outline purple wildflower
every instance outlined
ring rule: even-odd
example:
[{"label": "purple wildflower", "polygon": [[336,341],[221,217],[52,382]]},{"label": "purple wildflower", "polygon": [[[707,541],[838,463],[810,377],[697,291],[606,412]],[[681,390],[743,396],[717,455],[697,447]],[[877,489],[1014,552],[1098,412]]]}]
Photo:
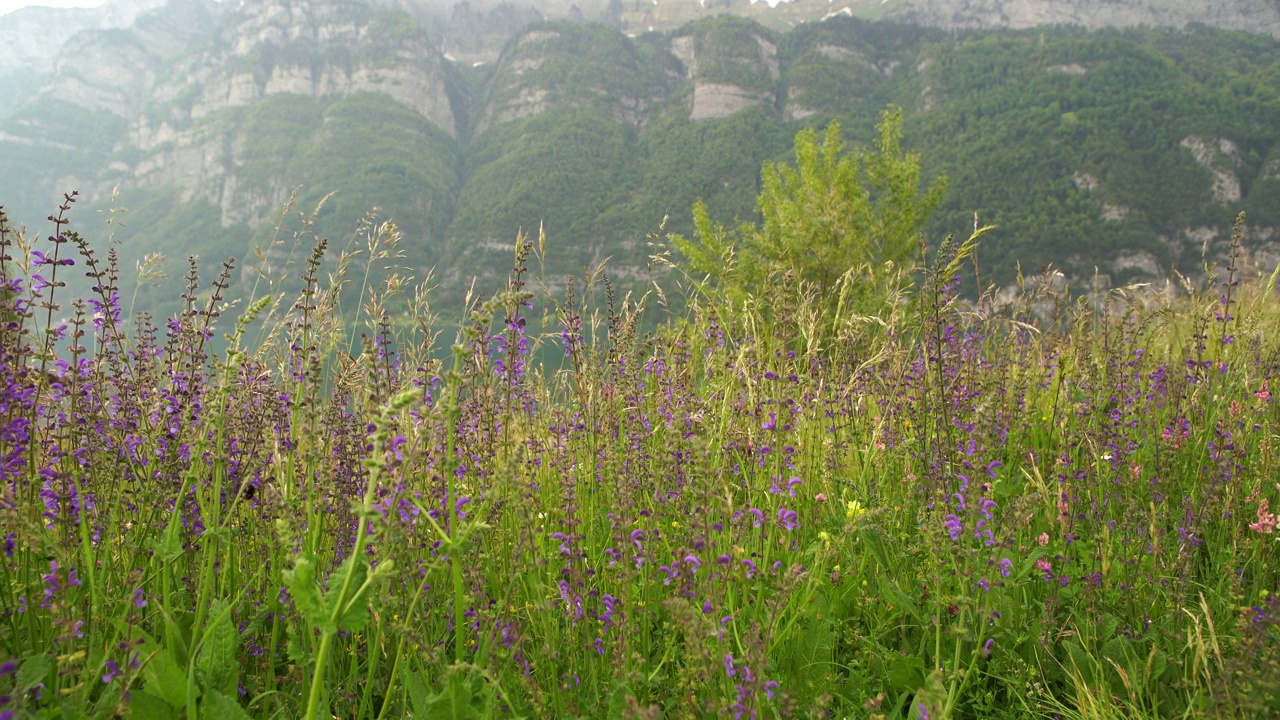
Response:
[{"label": "purple wildflower", "polygon": [[963,524],[959,517],[953,514],[948,514],[944,519],[944,527],[946,528],[952,542],[957,542],[963,530]]}]

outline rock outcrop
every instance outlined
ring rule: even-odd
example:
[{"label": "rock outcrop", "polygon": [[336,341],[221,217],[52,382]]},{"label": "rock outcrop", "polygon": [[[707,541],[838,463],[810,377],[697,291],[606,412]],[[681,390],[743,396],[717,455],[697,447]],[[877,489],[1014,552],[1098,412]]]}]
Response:
[{"label": "rock outcrop", "polygon": [[1143,2],[1118,2],[1114,0],[888,0],[885,17],[950,30],[1001,28],[1027,28],[1046,25],[1076,25],[1092,29],[1110,27],[1182,27],[1196,23],[1224,29],[1263,33],[1280,38],[1280,5],[1269,0],[1147,0]]}]

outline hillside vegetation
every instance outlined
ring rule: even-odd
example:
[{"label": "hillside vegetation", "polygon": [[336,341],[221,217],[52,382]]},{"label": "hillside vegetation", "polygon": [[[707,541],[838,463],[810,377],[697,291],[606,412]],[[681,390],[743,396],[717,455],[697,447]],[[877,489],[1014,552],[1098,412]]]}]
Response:
[{"label": "hillside vegetation", "polygon": [[[709,18],[671,32],[630,37],[600,25],[537,23],[511,40],[496,65],[451,65],[410,16],[330,3],[300,3],[288,10],[264,1],[250,3],[190,40],[186,54],[152,54],[143,69],[121,60],[121,74],[155,81],[130,110],[102,99],[109,88],[70,60],[45,90],[0,120],[1,194],[13,220],[37,227],[52,197],[74,187],[107,218],[125,268],[157,252],[137,306],[167,313],[180,293],[187,256],[265,255],[272,270],[295,278],[302,255],[281,243],[301,231],[332,239],[326,272],[354,256],[367,213],[394,221],[402,237],[397,267],[419,279],[433,269],[443,294],[457,303],[474,276],[499,282],[518,232],[547,231],[553,282],[608,258],[621,288],[648,287],[650,236],[693,232],[692,204],[701,198],[717,222],[753,221],[763,161],[788,159],[794,133],[838,121],[852,144],[870,144],[876,119],[887,103],[904,109],[903,145],[921,155],[925,177],[949,176],[951,187],[924,233],[931,243],[981,224],[993,224],[977,283],[966,281],[967,294],[992,281],[1004,287],[1052,262],[1069,276],[1119,284],[1201,271],[1202,247],[1220,255],[1236,213],[1248,211],[1245,247],[1264,266],[1280,255],[1280,43],[1268,37],[1193,27],[1186,30],[1096,31],[1062,28],[954,33],[839,17],[779,34],[742,17]],[[254,278],[249,272],[230,279],[229,296],[244,297]],[[279,40],[269,22],[295,28],[299,40]],[[135,47],[151,47],[131,30],[116,30]]]}]

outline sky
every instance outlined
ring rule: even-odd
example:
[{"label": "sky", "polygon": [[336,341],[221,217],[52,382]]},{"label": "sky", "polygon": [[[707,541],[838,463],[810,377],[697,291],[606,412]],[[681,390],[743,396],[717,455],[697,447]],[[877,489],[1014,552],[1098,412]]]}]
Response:
[{"label": "sky", "polygon": [[103,0],[37,0],[34,2],[30,0],[0,0],[0,16],[25,6],[30,5],[38,5],[58,7],[93,7],[101,4]]}]

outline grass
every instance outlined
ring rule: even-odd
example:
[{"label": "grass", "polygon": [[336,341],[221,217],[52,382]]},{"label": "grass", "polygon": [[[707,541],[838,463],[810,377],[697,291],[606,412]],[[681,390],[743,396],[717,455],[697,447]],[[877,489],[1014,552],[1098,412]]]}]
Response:
[{"label": "grass", "polygon": [[[302,291],[290,301],[268,293],[227,314],[221,277],[204,291],[193,274],[183,313],[160,323],[122,317],[118,270],[68,226],[69,198],[47,241],[4,227],[0,234],[0,374],[0,718],[544,718],[1130,718],[1263,717],[1280,713],[1277,439],[1280,314],[1272,278],[1240,278],[1240,246],[1200,284],[1070,295],[1051,274],[1028,280],[1013,304],[958,299],[957,267],[970,246],[942,250],[936,266],[876,318],[819,317],[817,300],[783,284],[770,298],[734,305],[694,291],[684,314],[641,336],[642,305],[593,285],[545,294],[527,266],[543,252],[522,238],[507,285],[468,302],[467,321],[446,355],[424,294],[391,300],[404,281],[375,286],[363,309],[363,353],[345,354],[353,329],[335,310],[343,276],[318,244],[301,268]],[[87,300],[61,304],[59,278],[87,270],[98,288]],[[564,364],[534,362],[554,347]],[[262,342],[243,340],[265,320]]]}]

